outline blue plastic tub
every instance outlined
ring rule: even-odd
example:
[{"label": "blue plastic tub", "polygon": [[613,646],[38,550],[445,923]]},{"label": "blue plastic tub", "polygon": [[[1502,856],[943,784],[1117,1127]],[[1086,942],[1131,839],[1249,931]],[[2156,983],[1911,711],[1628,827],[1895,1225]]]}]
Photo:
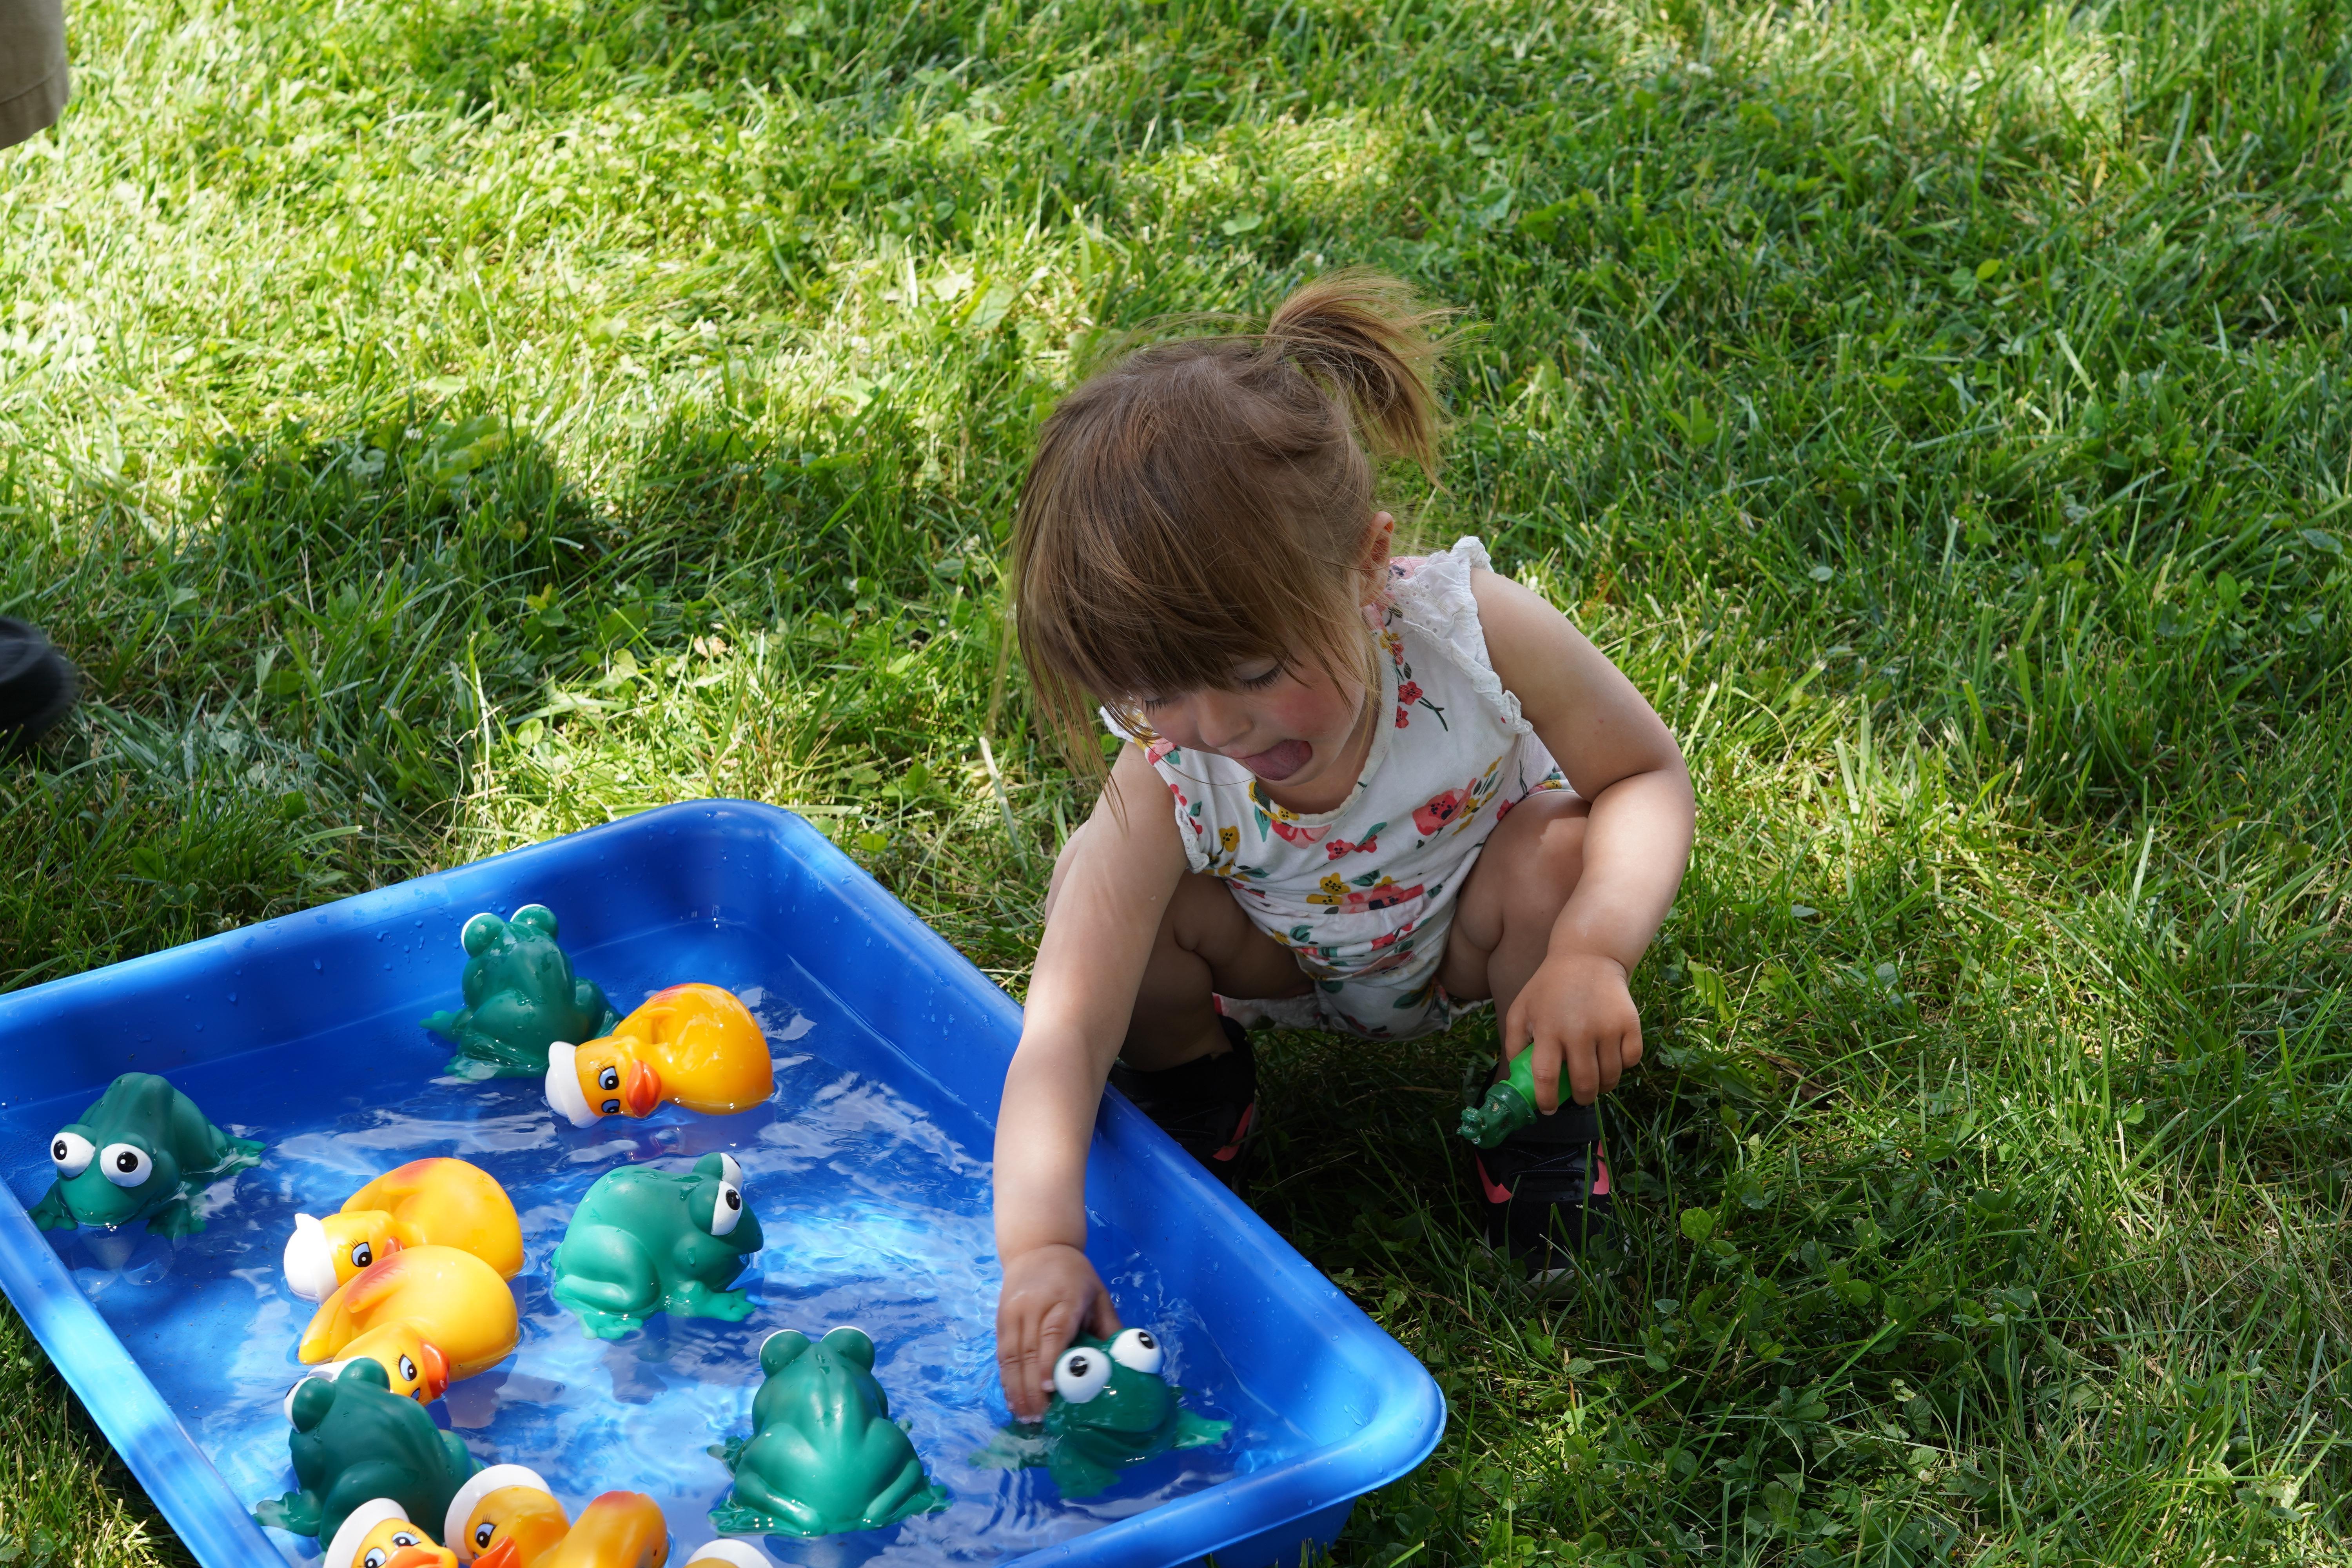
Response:
[{"label": "blue plastic tub", "polygon": [[[1005,1414],[993,1367],[994,1259],[986,1183],[996,1102],[1020,1024],[1015,1005],[796,816],[753,803],[685,805],[0,998],[0,1285],[198,1560],[213,1568],[317,1560],[314,1542],[257,1526],[247,1510],[292,1485],[278,1400],[299,1373],[292,1345],[310,1310],[278,1279],[278,1252],[297,1209],[325,1214],[371,1175],[421,1154],[459,1154],[493,1171],[515,1197],[527,1240],[520,1352],[435,1407],[480,1457],[538,1468],[572,1508],[613,1487],[649,1491],[667,1512],[675,1554],[699,1544],[729,1479],[707,1446],[748,1431],[758,1341],[775,1329],[858,1322],[877,1342],[877,1372],[950,1507],[882,1532],[764,1545],[778,1560],[843,1568],[869,1561],[1161,1565],[1214,1557],[1226,1568],[1287,1563],[1339,1532],[1354,1499],[1418,1465],[1443,1426],[1443,1399],[1422,1366],[1121,1100],[1108,1097],[1088,1171],[1091,1251],[1128,1322],[1159,1328],[1192,1406],[1235,1424],[1229,1443],[1140,1465],[1103,1498],[1068,1503],[1040,1470],[1008,1473],[969,1464]],[[759,1016],[779,1060],[776,1099],[743,1116],[700,1120],[668,1108],[645,1121],[561,1126],[530,1080],[465,1081],[441,1076],[447,1051],[417,1020],[458,1000],[463,921],[530,902],[552,906],[573,962],[625,1011],[663,984],[698,978],[736,989]],[[572,1205],[595,1176],[625,1159],[683,1164],[719,1146],[736,1152],[768,1242],[746,1281],[758,1309],[743,1325],[660,1318],[621,1342],[592,1342],[548,1295],[542,1268]],[[163,1072],[226,1128],[270,1144],[260,1164],[206,1193],[205,1232],[173,1243],[138,1231],[40,1233],[25,1215],[48,1187],[47,1141],[117,1074]]]}]

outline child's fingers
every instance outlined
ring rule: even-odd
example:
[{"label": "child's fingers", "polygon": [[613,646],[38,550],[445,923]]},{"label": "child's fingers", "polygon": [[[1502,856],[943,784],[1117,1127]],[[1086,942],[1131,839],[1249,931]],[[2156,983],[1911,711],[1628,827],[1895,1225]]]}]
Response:
[{"label": "child's fingers", "polygon": [[1570,1043],[1565,1051],[1565,1065],[1574,1100],[1580,1105],[1590,1105],[1602,1089],[1600,1054],[1590,1029],[1580,1029],[1569,1037]]}]

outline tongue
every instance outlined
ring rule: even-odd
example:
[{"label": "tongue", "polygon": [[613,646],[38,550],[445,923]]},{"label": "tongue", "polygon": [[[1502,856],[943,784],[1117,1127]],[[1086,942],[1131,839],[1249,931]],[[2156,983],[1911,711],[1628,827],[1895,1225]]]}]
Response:
[{"label": "tongue", "polygon": [[1288,740],[1261,752],[1236,759],[1260,778],[1277,783],[1290,776],[1305,765],[1311,754],[1309,743],[1297,740]]}]

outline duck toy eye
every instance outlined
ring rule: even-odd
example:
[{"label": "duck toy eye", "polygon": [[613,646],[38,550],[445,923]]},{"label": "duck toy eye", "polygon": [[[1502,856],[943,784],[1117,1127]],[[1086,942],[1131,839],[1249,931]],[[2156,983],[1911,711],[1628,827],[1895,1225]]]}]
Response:
[{"label": "duck toy eye", "polygon": [[145,1150],[126,1142],[109,1144],[101,1152],[100,1158],[100,1166],[109,1181],[119,1187],[131,1188],[143,1184],[153,1172],[153,1161]]},{"label": "duck toy eye", "polygon": [[1139,1328],[1131,1328],[1122,1331],[1112,1342],[1108,1353],[1116,1363],[1139,1373],[1156,1375],[1160,1372],[1164,1358],[1162,1347],[1151,1331]]},{"label": "duck toy eye", "polygon": [[1066,1351],[1054,1367],[1053,1381],[1055,1393],[1070,1405],[1086,1405],[1102,1393],[1111,1375],[1112,1363],[1100,1350],[1080,1347]]},{"label": "duck toy eye", "polygon": [[488,1550],[496,1533],[496,1526],[494,1522],[486,1521],[476,1527],[473,1536],[473,1542],[478,1552],[483,1552]]},{"label": "duck toy eye", "polygon": [[52,1141],[50,1153],[58,1176],[61,1179],[70,1179],[82,1173],[96,1156],[96,1149],[88,1139],[78,1133],[61,1131]]},{"label": "duck toy eye", "polygon": [[599,1088],[606,1091],[616,1091],[619,1087],[619,1075],[615,1067],[608,1065],[600,1071],[598,1078]]},{"label": "duck toy eye", "polygon": [[373,1250],[369,1243],[363,1240],[353,1246],[351,1254],[351,1259],[355,1268],[363,1270],[372,1266],[373,1259]]}]

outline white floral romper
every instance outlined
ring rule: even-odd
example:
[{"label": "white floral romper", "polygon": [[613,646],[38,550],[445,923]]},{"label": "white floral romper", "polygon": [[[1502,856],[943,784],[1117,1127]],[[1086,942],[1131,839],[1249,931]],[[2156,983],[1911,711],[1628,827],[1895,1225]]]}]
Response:
[{"label": "white floral romper", "polygon": [[1184,751],[1103,713],[1114,732],[1140,746],[1169,788],[1191,869],[1223,878],[1254,922],[1289,947],[1316,986],[1304,997],[1266,1001],[1219,999],[1223,1011],[1241,1021],[1341,1029],[1372,1038],[1406,1038],[1444,1028],[1458,1010],[1436,982],[1459,892],[1494,826],[1528,794],[1569,785],[1491,666],[1469,579],[1472,568],[1492,570],[1484,544],[1465,536],[1448,552],[1391,562],[1389,604],[1366,609],[1385,655],[1379,660],[1383,710],[1393,717],[1380,726],[1349,800],[1328,814],[1297,814],[1267,799],[1243,763],[1219,754]]}]

